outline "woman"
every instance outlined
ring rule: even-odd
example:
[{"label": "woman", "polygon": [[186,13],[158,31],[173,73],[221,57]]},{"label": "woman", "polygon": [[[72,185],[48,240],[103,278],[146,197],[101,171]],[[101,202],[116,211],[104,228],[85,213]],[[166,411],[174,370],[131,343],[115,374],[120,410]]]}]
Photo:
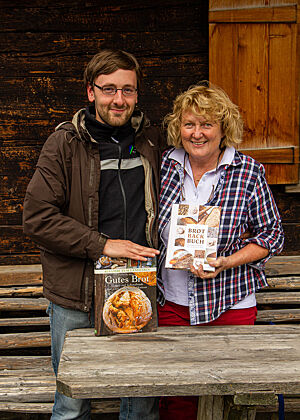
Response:
[{"label": "woman", "polygon": [[[175,99],[172,113],[165,118],[169,145],[174,146],[164,153],[161,178],[160,217],[159,233],[161,240],[161,252],[159,258],[158,281],[159,292],[158,303],[159,326],[180,325],[221,325],[254,324],[256,317],[256,308],[255,291],[267,285],[264,270],[264,265],[268,259],[282,250],[284,238],[279,213],[266,180],[263,166],[250,157],[238,152],[235,148],[242,140],[243,123],[238,109],[223,90],[206,81],[189,89]],[[218,242],[217,259],[209,262],[215,268],[215,272],[205,271],[201,265],[197,268],[191,266],[189,270],[165,269],[165,259],[169,231],[172,203],[189,203],[222,207]],[[197,419],[197,397],[167,397],[161,399],[160,410],[160,419]]]}]

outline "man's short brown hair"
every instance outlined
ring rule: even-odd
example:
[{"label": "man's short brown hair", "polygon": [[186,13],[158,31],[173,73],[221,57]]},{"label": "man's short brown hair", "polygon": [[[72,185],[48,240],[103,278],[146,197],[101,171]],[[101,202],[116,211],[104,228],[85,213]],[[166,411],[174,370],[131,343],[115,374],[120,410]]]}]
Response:
[{"label": "man's short brown hair", "polygon": [[107,75],[112,73],[119,69],[128,70],[133,70],[136,72],[137,80],[137,88],[139,88],[141,83],[142,77],[142,73],[138,62],[135,57],[131,54],[121,50],[115,50],[105,49],[95,55],[90,61],[87,65],[84,74],[84,84],[86,88],[88,85],[92,86],[95,80],[99,75],[103,74]]}]

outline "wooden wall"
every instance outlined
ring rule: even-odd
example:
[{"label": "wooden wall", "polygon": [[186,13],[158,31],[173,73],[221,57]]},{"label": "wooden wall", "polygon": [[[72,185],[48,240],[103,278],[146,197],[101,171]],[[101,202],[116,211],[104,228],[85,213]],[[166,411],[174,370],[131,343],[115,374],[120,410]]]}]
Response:
[{"label": "wooden wall", "polygon": [[[82,83],[82,74],[87,61],[103,47],[124,49],[136,55],[144,70],[145,79],[139,105],[156,125],[160,125],[163,116],[170,111],[174,97],[193,83],[208,77],[208,1],[188,0],[143,1],[123,0],[100,1],[94,0],[58,0],[54,2],[49,0],[0,0],[0,205],[0,265],[39,263],[37,247],[22,232],[22,205],[26,187],[32,175],[42,145],[57,124],[71,118],[73,113],[87,104],[86,94]],[[282,187],[272,187],[282,215],[287,236],[285,255],[299,254],[300,194],[286,194]]]},{"label": "wooden wall", "polygon": [[90,58],[102,48],[120,48],[133,53],[138,59],[144,70],[145,79],[139,105],[156,125],[160,125],[163,115],[170,111],[173,98],[192,83],[208,77],[208,5],[207,1],[189,0],[140,1],[126,0],[101,1],[97,0],[21,0],[0,0],[0,148],[0,264],[22,264],[39,262],[36,246],[22,234],[22,205],[26,187],[32,175],[42,145],[57,124],[71,118],[73,113],[88,104],[82,82],[83,69]]}]

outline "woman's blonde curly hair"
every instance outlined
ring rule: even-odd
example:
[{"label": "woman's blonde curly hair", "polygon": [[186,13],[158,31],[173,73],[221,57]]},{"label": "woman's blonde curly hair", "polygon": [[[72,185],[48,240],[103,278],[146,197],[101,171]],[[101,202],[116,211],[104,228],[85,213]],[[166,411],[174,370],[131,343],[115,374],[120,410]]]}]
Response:
[{"label": "woman's blonde curly hair", "polygon": [[173,103],[173,111],[164,118],[163,124],[167,129],[167,138],[168,144],[178,148],[182,147],[181,134],[181,121],[183,113],[187,111],[191,111],[198,116],[204,116],[208,121],[220,123],[223,135],[222,140],[222,147],[236,146],[242,141],[243,127],[243,122],[237,105],[233,103],[225,92],[220,88],[207,81],[202,81],[198,84],[190,87],[189,89],[177,96]]}]

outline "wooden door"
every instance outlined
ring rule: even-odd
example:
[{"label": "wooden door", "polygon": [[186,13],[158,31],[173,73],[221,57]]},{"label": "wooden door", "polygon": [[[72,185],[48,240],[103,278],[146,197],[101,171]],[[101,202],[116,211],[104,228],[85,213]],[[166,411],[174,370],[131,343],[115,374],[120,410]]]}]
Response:
[{"label": "wooden door", "polygon": [[209,7],[209,79],[223,88],[240,108],[245,123],[244,140],[239,149],[252,156],[265,165],[267,178],[270,184],[292,184],[298,182],[299,152],[299,81],[298,74],[299,52],[299,2],[292,4],[281,0],[211,0]]}]

